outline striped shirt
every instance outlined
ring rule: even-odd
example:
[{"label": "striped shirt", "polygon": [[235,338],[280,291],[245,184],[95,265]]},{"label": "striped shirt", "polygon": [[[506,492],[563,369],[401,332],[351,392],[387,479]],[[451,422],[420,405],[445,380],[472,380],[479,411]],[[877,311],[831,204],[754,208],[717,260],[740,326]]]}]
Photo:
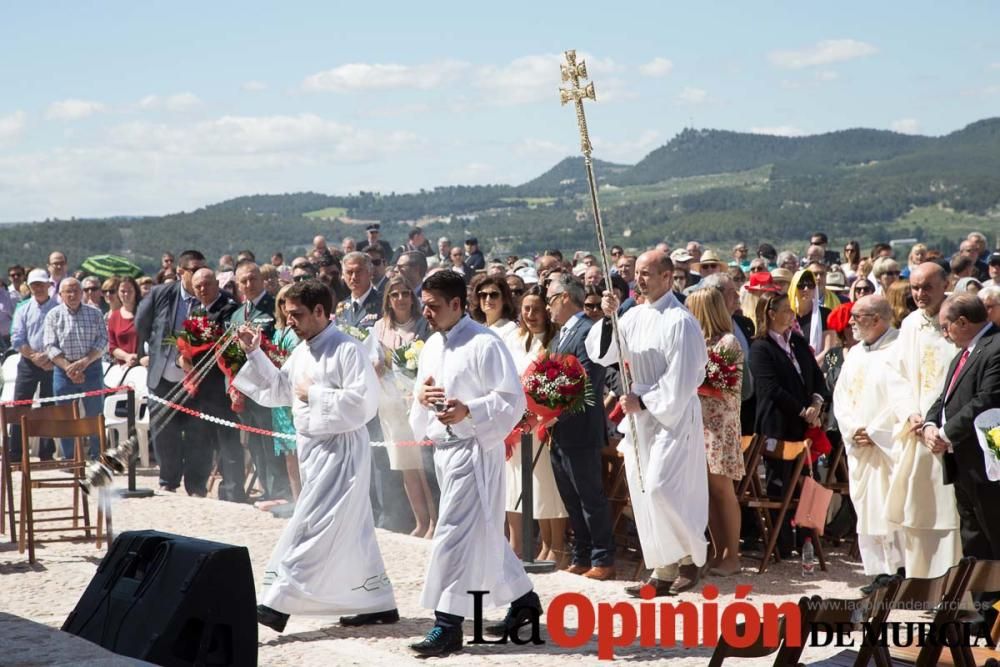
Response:
[{"label": "striped shirt", "polygon": [[102,311],[92,306],[81,304],[74,313],[64,304],[60,304],[49,312],[45,319],[44,336],[45,352],[52,360],[63,354],[68,361],[76,361],[86,356],[93,351],[105,353],[108,343],[108,332]]}]

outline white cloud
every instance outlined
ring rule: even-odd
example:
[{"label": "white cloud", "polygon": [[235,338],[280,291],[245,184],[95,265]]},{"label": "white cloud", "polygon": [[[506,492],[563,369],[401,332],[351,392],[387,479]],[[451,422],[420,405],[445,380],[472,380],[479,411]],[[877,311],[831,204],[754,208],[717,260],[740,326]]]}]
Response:
[{"label": "white cloud", "polygon": [[779,136],[792,137],[804,136],[806,132],[796,126],[788,125],[782,125],[778,126],[751,127],[751,133],[758,134]]},{"label": "white cloud", "polygon": [[687,104],[696,105],[705,102],[708,96],[708,92],[703,89],[689,86],[682,89],[682,91],[678,94],[677,99],[679,102]]},{"label": "white cloud", "polygon": [[618,141],[606,141],[599,137],[595,137],[593,141],[595,152],[595,156],[603,160],[622,163],[634,163],[641,159],[652,150],[663,143],[663,137],[658,130],[646,129],[635,138]]},{"label": "white cloud", "polygon": [[165,110],[173,112],[183,112],[191,110],[201,105],[201,101],[195,94],[188,92],[185,92],[166,96],[148,95],[142,98],[139,102],[139,107],[143,109],[152,110]]},{"label": "white cloud", "polygon": [[415,65],[350,63],[306,77],[302,84],[304,90],[312,92],[342,92],[408,89],[430,90],[452,82],[469,68],[468,63],[454,60],[445,60],[432,63]]},{"label": "white cloud", "polygon": [[[562,54],[538,54],[519,57],[501,66],[485,66],[478,69],[476,76],[476,85],[485,91],[487,104],[505,106],[559,100],[558,87],[567,85],[562,83],[560,66],[566,61]],[[620,81],[614,79],[600,80],[600,76],[621,71],[621,67],[612,60],[594,57],[584,53],[577,53],[577,62],[585,61],[590,82],[596,74],[599,80],[595,84],[597,99],[605,101],[625,97]]]},{"label": "white cloud", "polygon": [[650,77],[662,77],[666,76],[672,72],[674,66],[671,60],[661,57],[657,57],[639,67],[640,74]]},{"label": "white cloud", "polygon": [[54,120],[77,120],[82,119],[94,114],[107,110],[107,106],[99,102],[86,100],[74,99],[67,99],[50,104],[46,112],[46,118]]},{"label": "white cloud", "polygon": [[267,89],[267,84],[263,82],[255,80],[251,80],[243,83],[240,87],[244,92],[259,92],[263,91]]},{"label": "white cloud", "polygon": [[873,45],[853,39],[822,40],[812,46],[799,50],[783,50],[773,51],[767,56],[771,63],[779,67],[794,69],[824,65],[872,55],[879,50]]},{"label": "white cloud", "polygon": [[0,117],[0,143],[16,139],[24,130],[26,123],[26,114],[22,111],[16,111],[14,113]]},{"label": "white cloud", "polygon": [[919,134],[920,130],[920,124],[915,118],[903,118],[895,120],[890,123],[890,128],[892,131],[904,134]]}]

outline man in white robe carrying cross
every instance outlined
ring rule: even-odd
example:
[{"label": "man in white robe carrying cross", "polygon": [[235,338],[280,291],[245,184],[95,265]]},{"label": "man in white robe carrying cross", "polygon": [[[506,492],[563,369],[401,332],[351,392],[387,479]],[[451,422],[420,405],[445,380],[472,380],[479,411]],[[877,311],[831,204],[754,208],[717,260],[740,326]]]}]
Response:
[{"label": "man in white robe carrying cross", "polygon": [[886,398],[890,393],[888,361],[900,332],[891,326],[892,308],[882,295],[862,297],[855,303],[851,312],[851,324],[857,344],[847,352],[835,389],[833,405],[848,457],[850,496],[857,514],[858,542],[865,574],[874,577],[874,581],[861,589],[866,594],[883,585],[904,566],[902,538],[897,526],[888,522],[885,515],[885,504],[894,463],[893,429],[896,423],[895,413]]},{"label": "man in white robe carrying cross", "polygon": [[[636,263],[636,284],[646,302],[627,311],[619,323],[623,349],[632,373],[632,391],[619,400],[626,415],[634,415],[638,442],[633,441],[627,418],[618,426],[625,437],[618,449],[623,455],[630,496],[644,560],[654,570],[648,582],[658,595],[674,595],[692,589],[700,579],[700,571],[706,560],[707,543],[705,537],[708,520],[708,480],[701,407],[697,392],[704,379],[708,356],[700,325],[672,294],[673,264],[664,252],[653,250],[640,255]],[[592,327],[587,339],[587,350],[592,360],[606,366],[620,362],[616,347],[612,342],[610,316],[620,305],[612,293],[605,291],[601,306],[606,315],[603,325]],[[625,587],[625,592],[638,598],[643,585]]]},{"label": "man in white robe carrying cross", "polygon": [[260,348],[261,332],[250,324],[239,328],[239,342],[248,358],[232,385],[265,407],[292,406],[302,487],[291,518],[275,548],[264,577],[263,593],[257,611],[259,622],[281,633],[291,614],[320,615],[356,614],[339,618],[342,625],[354,626],[396,622],[399,618],[393,593],[376,539],[369,490],[371,465],[367,423],[377,411],[379,386],[372,364],[360,343],[340,331],[328,320],[333,308],[333,294],[323,283],[313,280],[293,284],[286,295],[284,306],[287,323],[302,340],[279,370]]},{"label": "man in white robe carrying cross", "polygon": [[504,440],[524,414],[527,401],[514,362],[502,340],[494,333],[465,315],[467,288],[463,276],[453,271],[439,271],[425,278],[421,288],[422,313],[435,333],[427,340],[420,357],[410,422],[415,438],[433,441],[435,467],[441,492],[440,509],[420,604],[435,611],[435,625],[423,640],[410,647],[422,656],[442,656],[463,649],[462,621],[474,613],[474,599],[469,591],[488,591],[483,601],[493,607],[511,604],[504,622],[487,630],[496,633],[508,633],[536,620],[541,613],[541,604],[522,565],[504,537],[505,493]]}]

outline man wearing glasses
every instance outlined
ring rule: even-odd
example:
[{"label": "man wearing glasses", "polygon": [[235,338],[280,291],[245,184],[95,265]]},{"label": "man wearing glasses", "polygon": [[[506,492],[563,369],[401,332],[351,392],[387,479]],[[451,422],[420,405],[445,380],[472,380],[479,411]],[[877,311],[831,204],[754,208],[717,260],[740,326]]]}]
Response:
[{"label": "man wearing glasses", "polygon": [[9,281],[8,290],[12,303],[16,304],[24,298],[20,291],[25,279],[25,270],[23,266],[19,265],[14,265],[8,268],[8,277]]},{"label": "man wearing glasses", "polygon": [[387,264],[380,246],[369,246],[363,251],[370,258],[372,267],[372,283],[375,290],[381,294],[386,284],[386,280]]},{"label": "man wearing glasses", "polygon": [[83,303],[96,308],[103,313],[107,312],[108,306],[104,300],[101,288],[101,283],[99,278],[92,276],[88,276],[82,281],[83,291]]},{"label": "man wearing glasses", "polygon": [[54,297],[58,302],[60,301],[59,292],[59,285],[63,279],[67,277],[67,259],[64,253],[60,251],[54,251],[49,255],[48,262],[48,272],[51,280],[50,289],[50,296]]}]

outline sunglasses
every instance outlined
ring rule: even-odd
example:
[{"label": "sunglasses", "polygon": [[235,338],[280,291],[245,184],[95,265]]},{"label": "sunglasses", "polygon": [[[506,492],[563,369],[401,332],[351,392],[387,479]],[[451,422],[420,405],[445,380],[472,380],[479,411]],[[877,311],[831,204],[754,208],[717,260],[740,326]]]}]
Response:
[{"label": "sunglasses", "polygon": [[373,266],[380,266],[383,264],[383,260],[379,259],[371,259],[371,262]]},{"label": "sunglasses", "polygon": [[869,287],[865,286],[863,287],[859,287],[855,289],[855,294],[871,294],[875,292],[874,288]]},{"label": "sunglasses", "polygon": [[484,300],[495,299],[497,300],[501,298],[501,293],[498,291],[485,291],[481,292],[478,292],[477,295],[480,300]]},{"label": "sunglasses", "polygon": [[115,290],[102,290],[103,294],[108,295],[114,294],[115,292]]},{"label": "sunglasses", "polygon": [[587,310],[601,310],[601,302],[593,303],[588,303],[584,302],[584,308]]},{"label": "sunglasses", "polygon": [[87,287],[83,288],[83,291],[88,292],[101,291],[99,287]]},{"label": "sunglasses", "polygon": [[314,279],[314,277],[310,275],[301,275],[293,277],[293,281],[296,282],[302,282]]},{"label": "sunglasses", "polygon": [[14,280],[18,280],[23,278],[23,274],[15,273],[11,273],[8,277]]},{"label": "sunglasses", "polygon": [[798,286],[798,290],[801,291],[813,289],[817,288],[815,284],[804,283],[800,283]]},{"label": "sunglasses", "polygon": [[522,289],[515,288],[510,290],[513,296],[521,296],[525,294],[525,290],[523,289]]}]

